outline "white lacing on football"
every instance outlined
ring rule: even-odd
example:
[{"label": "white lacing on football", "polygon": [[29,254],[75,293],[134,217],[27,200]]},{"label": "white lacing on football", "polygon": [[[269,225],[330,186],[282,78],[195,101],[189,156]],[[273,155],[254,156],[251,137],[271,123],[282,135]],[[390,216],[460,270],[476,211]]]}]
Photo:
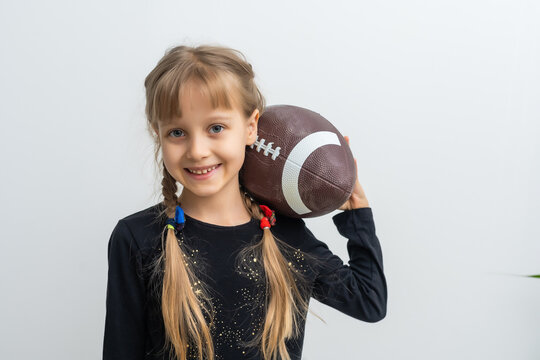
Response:
[{"label": "white lacing on football", "polygon": [[257,145],[256,150],[258,153],[262,149],[264,150],[263,154],[268,157],[269,153],[272,154],[272,160],[275,160],[279,154],[281,148],[280,147],[276,147],[275,149],[272,148],[273,142],[271,142],[266,145],[263,143],[265,143],[265,139],[263,137],[260,141],[258,135],[255,143],[249,146],[253,149]]}]

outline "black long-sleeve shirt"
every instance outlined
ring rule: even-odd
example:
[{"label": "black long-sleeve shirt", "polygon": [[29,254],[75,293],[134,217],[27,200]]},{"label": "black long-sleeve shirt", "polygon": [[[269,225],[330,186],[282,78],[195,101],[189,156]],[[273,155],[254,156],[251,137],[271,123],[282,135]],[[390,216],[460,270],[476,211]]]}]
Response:
[{"label": "black long-sleeve shirt", "polygon": [[[160,203],[119,220],[111,235],[108,246],[108,275],[103,353],[103,360],[168,359],[168,353],[159,353],[165,341],[165,335],[160,303],[150,281],[151,263],[161,251],[161,236],[166,219],[157,217],[164,204]],[[336,255],[331,252],[326,244],[316,238],[301,219],[276,214],[276,224],[271,229],[273,234],[293,247],[322,260],[325,266],[311,266],[301,252],[295,253],[290,260],[310,279],[312,286],[311,297],[357,319],[368,322],[377,322],[386,316],[387,290],[381,247],[375,231],[372,209],[368,207],[344,211],[333,216],[333,221],[339,233],[348,239],[347,248],[350,259],[347,265]],[[255,331],[260,329],[262,313],[253,312],[253,304],[262,303],[259,298],[264,291],[264,274],[252,272],[251,276],[244,276],[254,259],[246,259],[248,266],[241,269],[235,261],[235,256],[243,246],[261,241],[262,232],[256,219],[237,226],[223,226],[206,223],[185,215],[184,241],[191,247],[188,256],[194,256],[194,260],[204,268],[200,275],[212,290],[212,304],[216,310],[215,329],[212,333],[216,360],[262,360],[261,352],[254,348],[244,349],[238,342],[250,340]],[[302,320],[300,337],[286,342],[291,359],[301,359],[305,325]]]}]

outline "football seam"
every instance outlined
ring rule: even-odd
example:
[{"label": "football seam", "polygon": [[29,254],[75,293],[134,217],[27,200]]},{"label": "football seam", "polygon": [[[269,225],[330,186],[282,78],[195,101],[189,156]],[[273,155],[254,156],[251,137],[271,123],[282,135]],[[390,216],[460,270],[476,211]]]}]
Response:
[{"label": "football seam", "polygon": [[[340,186],[335,186],[329,181],[312,171],[306,168],[304,169],[311,175],[326,183],[331,185],[345,193],[351,193],[354,188],[354,184],[349,191]],[[284,163],[283,169],[286,163],[292,164],[299,168],[301,172],[303,164],[301,165],[289,159],[283,155],[281,150],[277,157],[282,159]],[[260,155],[266,159],[269,155],[264,155],[260,152],[264,146],[261,147],[261,149],[257,150],[254,144],[250,146],[250,150],[256,158]],[[259,133],[256,140],[261,141],[261,140],[265,141],[269,140],[267,136],[262,138]],[[266,146],[272,142],[277,149],[277,143],[275,140],[267,143]],[[317,150],[323,147],[332,144],[327,144],[317,148]],[[282,168],[281,179],[283,176],[283,170]],[[274,162],[278,159],[273,159]],[[307,157],[311,156],[311,154]],[[282,147],[279,148],[283,149]]]}]

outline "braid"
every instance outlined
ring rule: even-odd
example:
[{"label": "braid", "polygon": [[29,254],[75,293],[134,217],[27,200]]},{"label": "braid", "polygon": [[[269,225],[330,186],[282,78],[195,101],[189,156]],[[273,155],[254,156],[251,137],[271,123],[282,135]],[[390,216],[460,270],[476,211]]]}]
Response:
[{"label": "braid", "polygon": [[[213,325],[215,311],[211,302],[211,297],[205,284],[199,280],[194,267],[195,262],[185,254],[190,252],[190,247],[184,240],[183,229],[179,233],[180,239],[176,237],[175,230],[166,227],[162,237],[162,250],[157,267],[163,265],[161,307],[165,330],[166,342],[163,349],[167,347],[175,354],[177,359],[184,360],[198,355],[199,360],[214,358],[214,350],[211,329]],[[177,182],[163,165],[162,193],[164,198],[163,203],[165,207],[161,215],[166,214],[168,218],[173,217],[179,201],[177,194]],[[209,317],[210,325],[207,324],[206,315]]]},{"label": "braid", "polygon": [[249,194],[245,188],[241,186],[240,189],[243,194],[242,198],[244,202],[244,204],[246,208],[253,218],[260,220],[264,217],[264,215],[259,206],[256,202],[254,198]]},{"label": "braid", "polygon": [[171,217],[173,216],[175,208],[178,204],[178,197],[176,194],[177,190],[178,190],[176,181],[168,171],[164,165],[163,167],[162,191],[162,193],[164,198],[163,202],[165,206],[168,216]]},{"label": "braid", "polygon": [[[305,319],[309,306],[310,285],[308,280],[289,260],[297,249],[294,248],[274,235],[269,228],[264,228],[261,240],[257,243],[247,246],[240,251],[237,258],[237,265],[243,259],[253,256],[262,260],[259,265],[261,272],[265,274],[266,284],[266,291],[265,302],[266,314],[263,326],[257,335],[250,341],[244,343],[245,346],[260,346],[264,358],[267,359],[279,357],[284,359],[291,360],[285,345],[285,340],[297,337],[299,333],[300,318]],[[245,189],[241,187],[244,203],[251,216],[259,220],[263,218],[264,214],[256,201]]]}]

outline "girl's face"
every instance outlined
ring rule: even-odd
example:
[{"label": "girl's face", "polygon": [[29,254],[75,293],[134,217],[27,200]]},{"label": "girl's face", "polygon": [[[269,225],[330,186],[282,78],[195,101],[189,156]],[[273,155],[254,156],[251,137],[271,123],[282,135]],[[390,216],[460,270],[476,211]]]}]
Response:
[{"label": "girl's face", "polygon": [[210,102],[199,90],[198,86],[194,83],[186,88],[180,100],[182,112],[182,117],[173,119],[172,123],[165,125],[160,124],[157,132],[161,142],[164,165],[172,176],[184,186],[183,192],[187,192],[196,197],[207,197],[229,191],[239,191],[239,179],[238,174],[243,164],[245,156],[245,146],[253,144],[257,136],[257,126],[259,111],[255,110],[248,120],[237,106],[230,110],[220,108],[212,109]]}]

